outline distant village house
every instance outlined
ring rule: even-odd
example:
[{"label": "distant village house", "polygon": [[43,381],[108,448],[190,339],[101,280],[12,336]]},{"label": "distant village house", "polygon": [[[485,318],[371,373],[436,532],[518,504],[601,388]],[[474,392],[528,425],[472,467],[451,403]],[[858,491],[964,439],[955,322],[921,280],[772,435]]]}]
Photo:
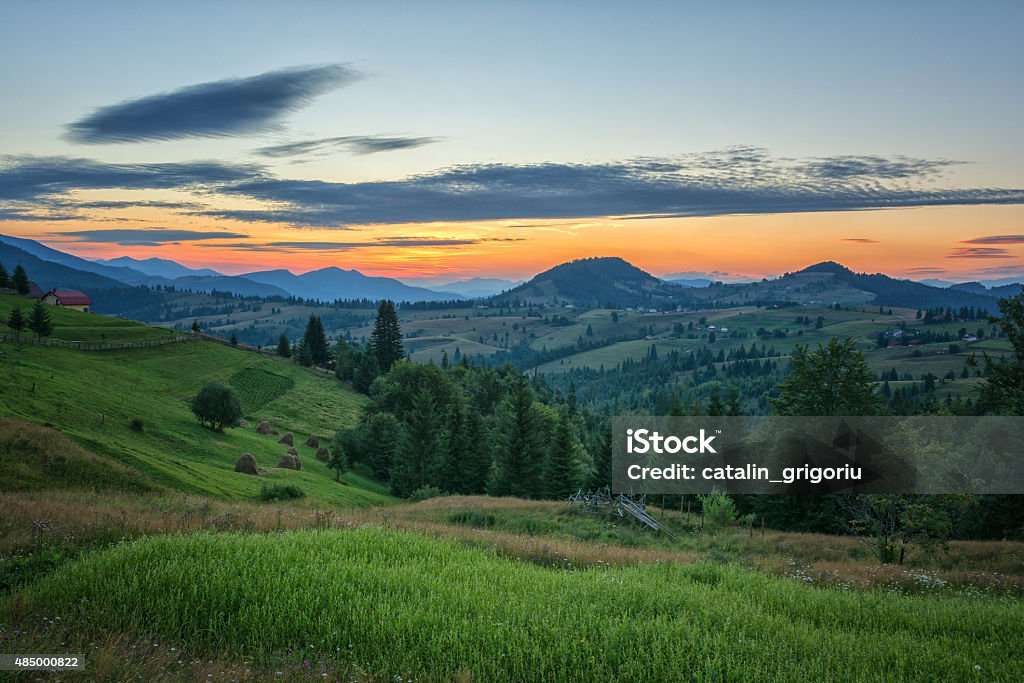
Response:
[{"label": "distant village house", "polygon": [[89,312],[91,305],[91,301],[89,297],[81,291],[75,290],[60,290],[54,289],[46,293],[42,298],[45,303],[82,312]]}]

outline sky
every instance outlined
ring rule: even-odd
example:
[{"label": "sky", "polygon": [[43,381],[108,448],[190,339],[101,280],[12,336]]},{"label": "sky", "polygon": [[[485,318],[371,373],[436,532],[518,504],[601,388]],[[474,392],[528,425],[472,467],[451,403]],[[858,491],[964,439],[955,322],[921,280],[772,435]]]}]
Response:
[{"label": "sky", "polygon": [[7,3],[0,27],[0,203],[0,234],[31,238],[86,258],[159,257],[233,274],[282,267],[297,273],[333,265],[372,274],[440,282],[475,276],[521,278],[573,258],[618,255],[655,274],[706,273],[725,278],[774,276],[831,259],[859,271],[959,280],[1024,275],[1024,40],[1024,4],[1017,2],[641,2],[617,3],[57,2]]}]

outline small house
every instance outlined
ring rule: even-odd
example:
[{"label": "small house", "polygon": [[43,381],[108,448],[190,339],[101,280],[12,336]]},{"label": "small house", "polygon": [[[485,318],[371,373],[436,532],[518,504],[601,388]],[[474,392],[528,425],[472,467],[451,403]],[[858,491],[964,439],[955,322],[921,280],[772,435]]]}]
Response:
[{"label": "small house", "polygon": [[83,312],[89,312],[91,305],[91,301],[89,297],[81,291],[75,290],[60,290],[54,289],[46,293],[43,297],[43,301],[48,304]]}]

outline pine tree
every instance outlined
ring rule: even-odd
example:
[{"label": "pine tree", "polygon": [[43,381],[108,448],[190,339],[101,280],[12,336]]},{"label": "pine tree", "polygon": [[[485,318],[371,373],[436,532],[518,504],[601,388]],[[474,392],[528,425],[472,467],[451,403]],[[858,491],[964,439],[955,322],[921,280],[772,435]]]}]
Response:
[{"label": "pine tree", "polygon": [[29,329],[36,333],[38,338],[49,337],[53,331],[53,324],[49,313],[46,309],[46,305],[40,300],[36,300],[30,313],[27,325]]},{"label": "pine tree", "polygon": [[402,335],[394,305],[390,300],[385,300],[380,303],[370,339],[370,349],[375,356],[381,372],[386,373],[391,369],[392,365],[404,357],[404,350],[402,342]]},{"label": "pine tree", "polygon": [[15,269],[11,281],[11,286],[21,295],[28,295],[30,291],[30,287],[28,277],[24,267],[20,264],[18,264]]},{"label": "pine tree", "polygon": [[576,441],[572,419],[567,411],[563,411],[559,417],[554,436],[548,456],[545,469],[545,490],[548,498],[563,501],[578,490],[575,473],[575,463]]},{"label": "pine tree", "polygon": [[232,333],[232,334],[229,341],[232,346],[237,347],[239,341],[236,333]]},{"label": "pine tree", "polygon": [[721,416],[725,414],[725,407],[721,400],[719,387],[716,383],[711,390],[708,408],[707,411],[707,415],[712,416]]},{"label": "pine tree", "polygon": [[194,334],[198,334],[201,330],[201,327],[199,322],[196,319],[191,326],[191,330]]},{"label": "pine tree", "polygon": [[493,462],[492,452],[488,444],[492,443],[483,418],[476,409],[467,409],[464,431],[464,442],[469,446],[463,449],[463,467],[465,492],[469,494],[486,494],[488,480]]},{"label": "pine tree", "polygon": [[373,382],[380,374],[380,370],[375,356],[372,352],[364,351],[359,354],[359,359],[354,369],[352,382],[355,389],[363,394],[368,393],[370,386]]},{"label": "pine tree", "polygon": [[539,491],[545,453],[541,420],[534,402],[534,394],[525,377],[520,375],[515,378],[509,394],[500,407],[498,413],[498,432],[500,439],[496,454],[496,468],[490,491],[492,495],[503,496],[536,497]]},{"label": "pine tree", "polygon": [[609,423],[602,429],[598,438],[594,460],[594,470],[591,481],[591,487],[595,489],[612,486],[612,435],[611,424]]},{"label": "pine tree", "polygon": [[351,380],[353,371],[352,360],[349,347],[342,336],[339,335],[334,351],[335,367],[335,374],[338,379],[343,380]]},{"label": "pine tree", "polygon": [[0,263],[0,289],[6,289],[11,287],[10,276],[8,272],[4,266]]},{"label": "pine tree", "polygon": [[314,363],[310,347],[304,338],[299,340],[293,356],[299,364],[305,367],[311,367]]},{"label": "pine tree", "polygon": [[291,357],[291,350],[289,341],[285,333],[281,333],[278,341],[276,354],[285,358]]},{"label": "pine tree", "polygon": [[321,320],[317,315],[310,315],[307,324],[303,338],[303,345],[308,348],[310,357],[313,364],[322,366],[327,364],[330,359],[330,354]]},{"label": "pine tree", "polygon": [[433,482],[430,476],[437,470],[441,448],[441,436],[438,426],[437,407],[432,393],[425,386],[415,393],[413,406],[407,418],[407,436],[398,452],[391,469],[391,490],[394,495],[401,497],[407,497],[415,491]]},{"label": "pine tree", "polygon": [[361,427],[361,433],[363,460],[373,471],[376,478],[383,481],[389,481],[391,469],[400,451],[403,447],[405,436],[405,429],[392,413],[385,412],[372,414]]},{"label": "pine tree", "polygon": [[23,314],[19,306],[15,306],[10,313],[7,320],[7,326],[14,331],[16,338],[20,338],[20,333],[26,328],[26,322]]}]

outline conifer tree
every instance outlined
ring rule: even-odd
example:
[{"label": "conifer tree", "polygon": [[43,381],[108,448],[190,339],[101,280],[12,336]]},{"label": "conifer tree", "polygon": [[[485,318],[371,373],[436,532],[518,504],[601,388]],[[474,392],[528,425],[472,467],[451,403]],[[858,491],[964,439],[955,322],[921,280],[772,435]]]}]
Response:
[{"label": "conifer tree", "polygon": [[314,363],[310,347],[305,338],[300,339],[294,352],[294,357],[299,364],[305,367],[311,367]]},{"label": "conifer tree", "polygon": [[8,272],[4,266],[0,263],[0,289],[5,289],[11,287],[10,276]]},{"label": "conifer tree", "polygon": [[307,324],[303,338],[303,346],[308,348],[311,364],[320,365],[326,365],[330,359],[330,354],[321,320],[317,315],[310,315]]},{"label": "conifer tree", "polygon": [[541,420],[534,402],[534,394],[524,375],[518,375],[514,380],[508,396],[502,403],[498,412],[498,432],[500,441],[496,454],[496,467],[490,491],[493,495],[503,496],[536,497],[539,491],[545,453]]},{"label": "conifer tree", "polygon": [[421,387],[415,394],[413,405],[407,420],[407,437],[397,452],[395,461],[391,469],[391,491],[395,496],[406,497],[418,489],[432,483],[430,475],[436,471],[441,448],[441,436],[438,426],[437,407],[432,393],[425,387]]},{"label": "conifer tree", "polygon": [[375,355],[369,351],[364,351],[359,354],[359,358],[354,370],[352,381],[354,388],[362,393],[368,393],[370,386],[379,375],[380,371]]},{"label": "conifer tree", "polygon": [[350,349],[343,337],[339,335],[334,351],[335,367],[335,375],[342,380],[351,380],[353,371]]},{"label": "conifer tree", "polygon": [[20,307],[19,306],[15,306],[10,313],[7,320],[7,326],[14,331],[16,337],[20,338],[20,333],[26,328],[26,321]]},{"label": "conifer tree", "polygon": [[46,305],[40,300],[36,300],[30,313],[27,325],[39,338],[47,337],[51,335],[53,331],[53,325],[50,314],[46,309]]},{"label": "conifer tree", "polygon": [[291,357],[291,350],[289,341],[285,333],[282,332],[279,337],[276,354],[285,358]]},{"label": "conifer tree", "polygon": [[30,287],[28,277],[24,267],[20,264],[18,264],[15,269],[11,281],[11,285],[17,292],[19,294],[24,296],[30,293]]},{"label": "conifer tree", "polygon": [[544,478],[547,497],[557,500],[564,500],[577,491],[578,487],[576,482],[575,465],[576,441],[572,419],[568,411],[562,411],[559,416],[553,440],[547,459]]},{"label": "conifer tree", "polygon": [[595,489],[612,486],[612,432],[610,421],[602,430],[598,437],[594,459],[594,470],[590,486]]},{"label": "conifer tree", "polygon": [[381,373],[387,373],[393,365],[404,357],[404,350],[402,340],[402,335],[394,305],[390,300],[383,300],[379,306],[369,343],[370,349],[375,356]]}]

